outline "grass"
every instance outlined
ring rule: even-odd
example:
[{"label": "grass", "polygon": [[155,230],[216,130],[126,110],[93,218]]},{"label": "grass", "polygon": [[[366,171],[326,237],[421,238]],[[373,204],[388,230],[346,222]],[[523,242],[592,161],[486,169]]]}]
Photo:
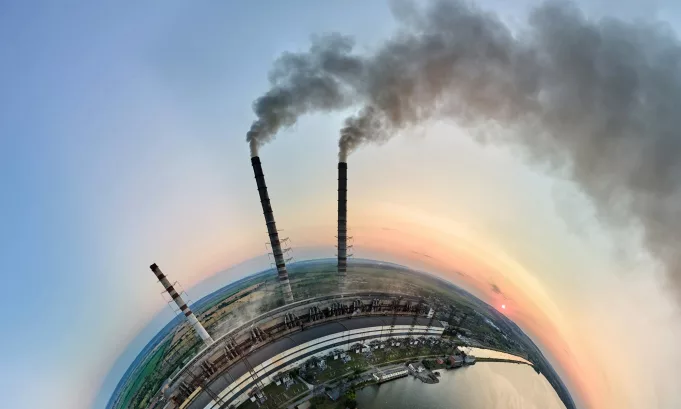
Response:
[{"label": "grass", "polygon": [[139,406],[132,402],[133,399],[146,389],[152,389],[155,384],[158,384],[156,388],[159,388],[162,382],[153,382],[152,376],[156,370],[164,355],[167,348],[170,344],[170,340],[168,340],[153,352],[153,354],[136,376],[134,380],[127,389],[125,397],[121,401],[121,407],[125,408]]},{"label": "grass", "polygon": [[[394,266],[378,267],[365,264],[355,264],[348,267],[348,291],[367,290],[410,293],[425,297],[437,296],[447,303],[455,305],[458,315],[466,311],[471,313],[464,326],[480,338],[488,337],[489,341],[484,343],[506,349],[510,349],[504,340],[472,310],[478,311],[498,323],[498,321],[472,300],[438,281],[426,276],[419,276]],[[162,375],[169,375],[185,361],[197,352],[197,337],[184,321],[170,338],[170,342],[156,349],[128,383],[122,392],[123,396],[116,408],[136,408],[135,401],[152,398],[163,380]],[[247,281],[195,312],[204,320],[210,331],[215,331],[219,324],[242,312],[241,294],[244,300],[261,297],[260,290],[270,294],[263,298],[263,310],[274,306],[281,295],[267,292],[277,288],[275,275],[263,275]],[[336,292],[338,283],[334,262],[296,265],[292,265],[289,270],[292,289],[297,299]],[[419,349],[396,349],[390,352],[383,350],[374,351],[374,357],[368,359],[361,355],[352,354],[353,360],[347,365],[338,366],[337,361],[326,361],[329,367],[317,375],[317,382],[328,382],[356,369],[364,371],[375,365],[390,361],[404,361],[419,355],[424,355],[425,350]],[[449,351],[440,350],[441,355],[446,355]],[[446,315],[438,317],[443,320],[448,313],[441,311]],[[262,283],[262,287],[254,288],[258,283]]]},{"label": "grass", "polygon": [[[283,385],[284,384],[278,386],[274,383],[267,385],[263,390],[268,399],[268,403],[274,402],[275,404],[280,405],[304,394],[308,392],[308,390],[306,386],[298,381],[287,390]],[[256,403],[248,400],[238,407],[240,409],[258,409],[260,406]]]},{"label": "grass", "polygon": [[316,378],[319,383],[324,383],[342,376],[349,372],[351,369],[340,359],[336,360],[330,359],[332,360],[327,360],[327,368],[322,372],[317,375]]},{"label": "grass", "polygon": [[346,398],[342,397],[337,401],[331,401],[328,397],[323,400],[320,399],[319,401],[315,403],[317,409],[343,409],[347,406],[344,403]]}]

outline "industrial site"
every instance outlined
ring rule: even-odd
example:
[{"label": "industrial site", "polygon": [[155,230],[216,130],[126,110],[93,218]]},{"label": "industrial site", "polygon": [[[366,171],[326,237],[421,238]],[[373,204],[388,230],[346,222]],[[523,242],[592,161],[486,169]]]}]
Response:
[{"label": "industrial site", "polygon": [[519,328],[496,310],[465,291],[441,279],[394,264],[360,259],[348,259],[347,194],[347,162],[338,163],[337,258],[292,262],[276,225],[260,158],[254,155],[251,160],[270,244],[274,267],[228,285],[190,306],[165,272],[155,263],[149,267],[179,314],[145,349],[121,382],[109,405],[110,409],[180,409],[356,407],[355,395],[358,390],[409,376],[428,384],[438,383],[441,370],[447,371],[485,361],[507,362],[530,366],[538,373],[544,374],[569,409],[572,404],[565,387],[539,350]]}]

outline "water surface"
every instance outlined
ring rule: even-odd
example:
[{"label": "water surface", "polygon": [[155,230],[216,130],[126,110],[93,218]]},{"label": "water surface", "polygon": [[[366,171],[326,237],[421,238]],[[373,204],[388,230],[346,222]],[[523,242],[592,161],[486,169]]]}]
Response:
[{"label": "water surface", "polygon": [[532,367],[523,364],[482,362],[473,366],[451,370],[440,370],[441,379],[439,384],[425,384],[412,377],[403,378],[385,383],[379,386],[371,386],[357,392],[358,407],[362,409],[402,408],[407,409],[566,409],[544,375],[537,374]]}]

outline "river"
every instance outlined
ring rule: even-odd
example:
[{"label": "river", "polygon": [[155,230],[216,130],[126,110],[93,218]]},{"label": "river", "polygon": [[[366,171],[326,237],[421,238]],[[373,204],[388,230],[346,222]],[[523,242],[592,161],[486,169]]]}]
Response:
[{"label": "river", "polygon": [[441,374],[440,384],[425,384],[411,376],[388,382],[378,386],[369,386],[357,392],[358,408],[363,409],[380,409],[384,408],[407,409],[566,409],[546,379],[534,371],[532,367],[522,364],[487,362],[480,362],[473,366],[449,370],[438,370]]}]

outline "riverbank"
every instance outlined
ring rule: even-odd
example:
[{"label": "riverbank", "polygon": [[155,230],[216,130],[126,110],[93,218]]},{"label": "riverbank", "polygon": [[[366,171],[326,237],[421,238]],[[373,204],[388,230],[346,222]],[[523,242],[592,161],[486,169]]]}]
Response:
[{"label": "riverbank", "polygon": [[477,409],[500,408],[514,409],[518,408],[531,409],[566,409],[560,399],[546,379],[537,373],[529,365],[520,365],[501,362],[484,362],[475,365],[451,370],[440,370],[439,384],[426,384],[412,377],[403,378],[380,385],[368,386],[356,392],[356,402],[360,409]]},{"label": "riverbank", "polygon": [[[444,363],[447,357],[440,354],[434,354],[402,358],[391,361],[383,362],[379,365],[370,365],[370,368],[360,372],[356,370],[343,373],[343,374],[318,385],[303,397],[299,396],[286,403],[288,408],[294,409],[309,401],[315,403],[311,406],[318,409],[341,409],[352,406],[355,398],[347,398],[355,395],[368,387],[372,387],[403,380],[403,376],[385,381],[381,378],[381,374],[388,373],[403,368],[407,369],[409,377],[426,384],[439,384],[443,372],[452,372],[461,370],[477,362],[485,363],[520,364],[532,367],[531,363],[520,357],[516,357],[506,353],[502,354],[516,359],[485,357],[474,359],[472,364],[465,364],[455,367],[449,367]],[[500,353],[500,351],[489,351],[493,353]],[[432,371],[439,370],[437,375]],[[330,395],[336,398],[331,400]],[[484,351],[478,348],[478,352]],[[435,364],[439,360],[441,364]]]},{"label": "riverbank", "polygon": [[[395,379],[379,382],[381,373],[399,368],[408,368],[407,364],[412,363],[414,367],[410,374],[425,383],[438,383],[439,379],[428,370],[449,371],[448,366],[452,366],[449,357],[456,353],[457,364],[454,370],[468,362],[464,362],[464,352],[458,347],[440,343],[429,345],[420,345],[416,347],[388,348],[359,353],[349,352],[350,362],[345,362],[340,359],[326,359],[324,367],[314,364],[295,372],[293,377],[297,382],[289,389],[272,384],[265,387],[263,392],[276,407],[294,408],[314,399],[318,408],[344,408],[343,404],[347,399],[347,395],[366,387],[378,383],[391,383],[399,380]],[[477,358],[477,362],[529,363],[526,359],[498,351],[475,348],[476,352],[482,356]],[[238,409],[257,409],[258,405],[252,402],[246,402]],[[327,392],[336,397],[334,401],[329,398]],[[422,372],[417,370],[422,366]],[[465,349],[470,353],[472,349]]]}]

